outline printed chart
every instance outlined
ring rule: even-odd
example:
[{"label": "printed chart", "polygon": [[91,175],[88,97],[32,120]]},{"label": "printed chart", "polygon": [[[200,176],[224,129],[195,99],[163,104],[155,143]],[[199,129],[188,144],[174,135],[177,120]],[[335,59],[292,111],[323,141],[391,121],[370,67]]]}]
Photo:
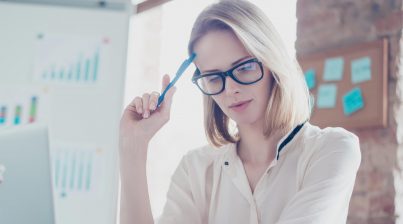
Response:
[{"label": "printed chart", "polygon": [[78,195],[89,194],[99,191],[99,182],[101,173],[104,151],[99,147],[68,144],[60,144],[59,142],[52,152],[53,182],[54,186],[55,196],[59,199],[74,197]]},{"label": "printed chart", "polygon": [[21,87],[15,88],[12,86],[2,86],[0,93],[0,129],[15,126],[29,124],[39,122],[45,122],[48,112],[49,111],[45,110],[48,101],[46,95],[43,91],[37,89],[35,90],[32,88],[23,88]]},{"label": "printed chart", "polygon": [[34,71],[34,80],[43,83],[55,83],[78,84],[85,85],[98,83],[102,69],[102,54],[104,49],[110,42],[109,38],[103,37],[76,36],[72,35],[38,34],[37,39],[37,44]]}]

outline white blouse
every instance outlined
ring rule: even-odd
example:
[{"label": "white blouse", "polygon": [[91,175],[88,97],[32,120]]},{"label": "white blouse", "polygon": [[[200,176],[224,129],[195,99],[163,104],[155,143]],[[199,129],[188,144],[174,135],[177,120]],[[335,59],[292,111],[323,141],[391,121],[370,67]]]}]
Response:
[{"label": "white blouse", "polygon": [[254,192],[252,193],[243,165],[236,152],[236,145],[231,143],[218,149],[208,146],[191,151],[184,156],[173,176],[163,213],[157,222],[161,224],[254,224],[339,224],[346,223],[349,204],[361,158],[358,137],[342,128],[328,128],[322,129],[307,122],[301,128],[297,127],[282,138],[277,146],[277,155],[257,184]]}]

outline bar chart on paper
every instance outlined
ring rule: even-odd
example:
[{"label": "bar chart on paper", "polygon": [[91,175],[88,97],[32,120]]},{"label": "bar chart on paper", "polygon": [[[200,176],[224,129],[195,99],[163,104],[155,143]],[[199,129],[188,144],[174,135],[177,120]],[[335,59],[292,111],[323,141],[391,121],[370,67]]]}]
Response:
[{"label": "bar chart on paper", "polygon": [[93,146],[87,146],[67,144],[59,144],[52,151],[52,161],[53,173],[54,191],[56,199],[61,200],[86,196],[94,196],[99,190],[100,185],[99,183],[102,172],[103,155],[104,153],[102,148]]},{"label": "bar chart on paper", "polygon": [[[37,96],[32,96],[30,99],[29,105],[23,108],[23,103],[19,103],[17,102],[13,105],[1,105],[1,102],[0,105],[0,126],[3,125],[10,124],[15,126],[21,124],[22,122],[27,123],[34,123],[36,120],[37,103],[38,99]],[[25,113],[28,113],[28,117],[25,122],[22,119],[22,115],[23,109],[26,110]]]},{"label": "bar chart on paper", "polygon": [[110,41],[109,38],[103,37],[75,36],[70,35],[42,34],[38,34],[37,38],[36,59],[35,61],[34,76],[35,81],[46,83],[55,83],[78,84],[84,85],[87,84],[94,84],[98,82],[102,71],[102,53],[107,47]]},{"label": "bar chart on paper", "polygon": [[[12,86],[2,86],[0,89],[0,129],[9,127],[29,124],[39,122],[44,122],[48,116],[48,111],[46,111],[44,107],[47,103],[47,98],[45,93],[37,88],[21,87],[17,88]],[[8,95],[4,93],[8,91]]]},{"label": "bar chart on paper", "polygon": [[96,82],[98,77],[99,50],[96,50],[91,57],[84,58],[81,54],[77,55],[71,64],[65,66],[61,65],[62,66],[51,65],[47,68],[43,70],[41,79],[45,81],[61,81],[92,82]]}]

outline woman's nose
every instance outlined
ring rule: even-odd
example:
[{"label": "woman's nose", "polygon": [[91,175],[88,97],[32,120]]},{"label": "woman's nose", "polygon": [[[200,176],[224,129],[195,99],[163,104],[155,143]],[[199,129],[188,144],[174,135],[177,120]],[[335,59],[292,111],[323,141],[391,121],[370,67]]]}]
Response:
[{"label": "woman's nose", "polygon": [[238,83],[230,77],[228,76],[227,75],[225,82],[225,91],[227,95],[236,94],[234,93],[239,93],[241,86],[242,85]]}]

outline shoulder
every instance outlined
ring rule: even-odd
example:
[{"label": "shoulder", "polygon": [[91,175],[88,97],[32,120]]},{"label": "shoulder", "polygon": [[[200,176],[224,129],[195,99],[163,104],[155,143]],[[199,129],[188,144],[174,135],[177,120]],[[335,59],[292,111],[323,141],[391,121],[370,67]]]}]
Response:
[{"label": "shoulder", "polygon": [[312,125],[308,123],[306,131],[304,133],[304,152],[306,157],[311,157],[308,159],[312,161],[319,160],[325,158],[330,158],[338,159],[340,163],[346,163],[358,168],[361,160],[361,154],[359,140],[357,136],[351,132],[339,127],[329,127],[322,129],[316,126]]},{"label": "shoulder", "polygon": [[339,127],[329,127],[322,129],[317,126],[307,123],[306,129],[304,133],[304,139],[305,145],[311,148],[316,148],[316,150],[320,150],[326,148],[338,149],[339,148],[347,148],[351,151],[355,151],[359,150],[359,140],[357,136],[351,132],[350,132],[343,128]]}]

